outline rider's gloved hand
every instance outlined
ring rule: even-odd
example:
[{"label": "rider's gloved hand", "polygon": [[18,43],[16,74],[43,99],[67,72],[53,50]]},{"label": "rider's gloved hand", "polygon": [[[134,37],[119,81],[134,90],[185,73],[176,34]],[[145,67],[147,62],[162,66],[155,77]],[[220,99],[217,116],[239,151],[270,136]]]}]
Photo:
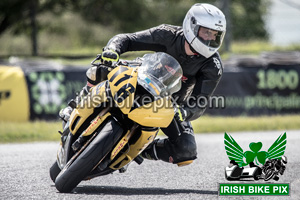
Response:
[{"label": "rider's gloved hand", "polygon": [[178,106],[176,111],[175,116],[176,120],[181,121],[185,121],[187,116],[187,112],[182,106]]},{"label": "rider's gloved hand", "polygon": [[111,50],[107,49],[109,50],[104,50],[101,55],[101,59],[103,63],[103,64],[108,65],[112,65],[113,62],[118,62],[119,60],[119,54],[113,50]]}]

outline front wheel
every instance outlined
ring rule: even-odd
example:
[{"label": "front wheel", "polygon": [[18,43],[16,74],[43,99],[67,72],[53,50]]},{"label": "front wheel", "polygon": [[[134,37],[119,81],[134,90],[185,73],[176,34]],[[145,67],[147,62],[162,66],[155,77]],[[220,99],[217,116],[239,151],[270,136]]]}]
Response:
[{"label": "front wheel", "polygon": [[114,120],[110,119],[104,126],[100,131],[100,132],[88,146],[76,157],[74,156],[66,165],[61,172],[57,177],[55,181],[55,185],[58,191],[65,193],[67,192],[71,192],[93,169],[112,149],[121,137],[123,133],[123,130],[119,124]]},{"label": "front wheel", "polygon": [[265,174],[265,176],[264,180],[267,181],[273,178],[275,174],[274,170],[272,169],[268,169]]},{"label": "front wheel", "polygon": [[50,176],[52,181],[55,182],[55,180],[58,175],[61,171],[61,170],[58,165],[56,160],[51,167],[49,171],[50,171]]}]

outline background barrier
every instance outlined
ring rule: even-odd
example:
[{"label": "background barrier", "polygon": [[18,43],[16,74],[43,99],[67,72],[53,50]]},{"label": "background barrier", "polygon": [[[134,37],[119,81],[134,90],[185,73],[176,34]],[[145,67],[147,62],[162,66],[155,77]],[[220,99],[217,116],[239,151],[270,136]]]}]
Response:
[{"label": "background barrier", "polygon": [[210,108],[205,111],[212,115],[228,115],[232,116],[241,115],[260,115],[283,114],[289,114],[300,113],[300,90],[299,86],[300,70],[300,62],[294,58],[287,60],[286,57],[279,54],[275,54],[276,58],[269,59],[247,58],[234,59],[234,62],[229,61],[225,63],[223,76],[214,94],[217,96],[225,96],[225,103],[224,108]]},{"label": "background barrier", "polygon": [[2,66],[0,64],[0,120],[15,121],[25,121],[29,119],[29,100],[28,93],[26,85],[25,77],[23,71],[20,67]]},{"label": "background barrier", "polygon": [[[300,58],[299,54],[279,54],[257,57],[238,57],[227,60],[224,64],[224,71],[223,76],[214,94],[215,99],[213,99],[212,106],[206,110],[205,114],[216,115],[236,116],[241,115],[256,115],[291,114],[300,113],[300,90],[299,86],[300,70]],[[86,82],[85,73],[89,66],[84,67],[64,66],[54,62],[36,61],[33,62],[23,61],[17,64],[21,67],[4,66],[0,66],[0,120],[24,121],[29,120],[54,120],[58,119],[58,113],[60,109],[66,107],[67,102],[71,99],[75,98],[75,94],[80,91]],[[225,102],[220,101],[224,97]]]},{"label": "background barrier", "polygon": [[0,120],[9,121],[45,120],[54,120],[58,119],[58,113],[60,109],[66,107],[68,101],[76,96],[76,92],[79,92],[85,84],[86,80],[85,73],[88,67],[63,66],[55,62],[41,61],[23,61],[16,63],[21,67],[7,66],[0,66]]}]

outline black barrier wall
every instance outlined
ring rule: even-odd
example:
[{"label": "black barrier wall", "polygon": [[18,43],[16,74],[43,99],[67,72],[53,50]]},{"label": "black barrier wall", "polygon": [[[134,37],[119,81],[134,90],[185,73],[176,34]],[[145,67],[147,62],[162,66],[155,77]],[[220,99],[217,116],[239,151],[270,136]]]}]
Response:
[{"label": "black barrier wall", "polygon": [[30,119],[57,119],[59,110],[67,106],[67,102],[71,99],[75,99],[76,93],[80,92],[86,81],[85,74],[85,70],[67,70],[65,69],[61,71],[45,70],[47,71],[34,71],[27,73],[26,77],[28,89],[30,92]]},{"label": "black barrier wall", "polygon": [[[259,58],[247,59],[239,59],[239,62],[230,62],[224,62],[224,72],[221,80],[215,92],[212,100],[208,105],[205,114],[214,115],[236,116],[243,115],[256,115],[293,114],[300,113],[300,90],[299,86],[300,70],[300,57],[298,52],[296,62],[291,62],[292,59],[279,59],[281,62],[274,62]],[[76,93],[79,92],[86,83],[86,78],[85,73],[89,66],[84,67],[64,66],[54,63],[36,62],[21,62],[16,65],[21,67],[3,66],[0,69],[0,120],[39,120],[57,120],[60,109],[66,107],[67,103],[70,99],[75,98]]]},{"label": "black barrier wall", "polygon": [[[13,121],[42,120],[57,120],[60,109],[66,107],[69,100],[75,97],[77,92],[81,91],[82,87],[86,84],[86,78],[85,74],[89,66],[84,67],[64,66],[58,63],[45,60],[25,61],[27,60],[18,60],[16,63],[0,66],[0,91],[9,91],[9,99],[7,95],[0,95],[6,97],[5,101],[0,101],[0,120]],[[7,92],[3,94],[8,94]]]},{"label": "black barrier wall", "polygon": [[225,101],[223,107],[220,106],[207,109],[206,112],[212,115],[228,115],[232,116],[241,115],[260,115],[283,114],[289,114],[300,113],[300,91],[299,86],[300,68],[300,64],[288,65],[281,65],[272,64],[265,66],[257,66],[245,67],[241,66],[231,67],[225,67],[225,71],[221,80],[214,94],[216,96],[223,96]]}]

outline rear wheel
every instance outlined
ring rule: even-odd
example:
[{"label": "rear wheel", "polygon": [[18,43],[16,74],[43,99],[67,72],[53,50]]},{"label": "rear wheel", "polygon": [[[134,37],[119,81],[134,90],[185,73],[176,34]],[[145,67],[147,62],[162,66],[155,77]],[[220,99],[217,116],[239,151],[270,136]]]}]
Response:
[{"label": "rear wheel", "polygon": [[55,185],[58,191],[63,192],[70,192],[89,174],[92,170],[112,149],[116,143],[121,137],[123,133],[123,130],[118,123],[114,119],[110,119],[104,126],[99,133],[94,139],[77,157],[75,156],[70,160],[61,172],[57,177],[55,181]]},{"label": "rear wheel", "polygon": [[261,176],[262,172],[261,168],[257,167],[253,175],[254,180],[259,180],[259,179]]}]

